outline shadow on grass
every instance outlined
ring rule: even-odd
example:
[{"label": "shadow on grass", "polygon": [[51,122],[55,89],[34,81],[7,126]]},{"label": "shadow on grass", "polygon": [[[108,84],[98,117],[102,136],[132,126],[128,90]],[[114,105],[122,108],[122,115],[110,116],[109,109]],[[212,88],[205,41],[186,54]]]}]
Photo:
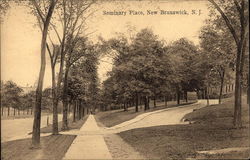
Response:
[{"label": "shadow on grass", "polygon": [[243,107],[243,128],[239,129],[235,129],[232,123],[233,121],[233,102],[229,101],[224,104],[211,106],[199,109],[185,116],[191,120],[195,120],[195,122],[191,124],[179,125],[168,125],[144,128],[135,129],[119,133],[122,138],[142,154],[151,159],[157,158],[164,159],[175,159],[198,158],[205,159],[209,158],[238,159],[249,158],[249,151],[229,153],[218,155],[199,155],[196,151],[210,150],[237,147],[249,147],[249,110],[248,105],[244,104]]},{"label": "shadow on grass", "polygon": [[49,135],[51,136],[41,137],[41,149],[31,149],[31,138],[18,140],[11,141],[2,143],[1,154],[1,159],[8,160],[24,160],[45,159],[54,159],[58,160],[62,159],[65,154],[72,143],[73,141],[76,137],[75,135]]}]

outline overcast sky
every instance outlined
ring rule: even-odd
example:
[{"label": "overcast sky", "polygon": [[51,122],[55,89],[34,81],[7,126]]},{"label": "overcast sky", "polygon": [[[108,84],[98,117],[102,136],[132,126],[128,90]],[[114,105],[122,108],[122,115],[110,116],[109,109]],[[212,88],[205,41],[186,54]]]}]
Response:
[{"label": "overcast sky", "polygon": [[[100,34],[103,38],[107,39],[114,37],[116,32],[128,32],[128,26],[132,26],[137,31],[143,28],[148,27],[152,29],[159,37],[167,42],[177,40],[182,37],[185,37],[191,40],[197,45],[199,42],[198,37],[200,28],[204,25],[204,21],[208,16],[207,1],[191,0],[187,1],[168,0],[164,1],[154,2],[146,1],[140,1],[112,2],[103,3],[96,7],[97,10],[86,25],[89,27],[88,33],[94,31],[94,33],[90,35],[90,38],[95,41]],[[2,80],[12,80],[21,86],[34,85],[38,78],[40,63],[40,52],[41,34],[36,25],[36,18],[28,13],[28,7],[12,5],[11,9],[7,13],[1,26],[1,68]],[[105,79],[106,72],[111,69],[111,65],[107,63],[101,62],[98,71],[101,81]],[[163,15],[159,14],[159,10],[172,11],[186,10],[190,15]],[[46,87],[51,85],[51,75],[49,63],[49,59],[47,57],[47,62],[44,85]],[[115,11],[122,11],[127,13],[126,16],[122,15],[103,15],[104,11],[110,12]],[[138,11],[142,11],[145,15],[129,15],[129,10]],[[156,15],[147,15],[147,10],[158,11]],[[192,10],[195,10],[197,14],[200,10],[200,15],[196,14],[192,15]]]}]

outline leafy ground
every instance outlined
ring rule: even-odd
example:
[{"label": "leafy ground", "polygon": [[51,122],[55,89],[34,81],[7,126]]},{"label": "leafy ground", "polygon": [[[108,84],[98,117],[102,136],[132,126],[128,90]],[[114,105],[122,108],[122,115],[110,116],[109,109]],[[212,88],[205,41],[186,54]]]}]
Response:
[{"label": "leafy ground", "polygon": [[173,159],[198,158],[208,159],[209,158],[221,158],[225,159],[240,158],[240,159],[249,157],[248,151],[240,152],[232,152],[227,154],[205,155],[200,155],[195,151],[199,151],[237,147],[249,147],[249,109],[247,104],[243,104],[243,128],[239,129],[235,129],[232,124],[233,116],[233,100],[231,99],[223,104],[206,107],[200,109],[186,115],[185,117],[195,122],[191,124],[183,125],[173,125],[144,128],[131,130],[119,133],[121,137],[143,155],[148,158]]},{"label": "leafy ground", "polygon": [[76,137],[75,135],[52,135],[45,137],[41,137],[41,149],[30,149],[31,139],[32,138],[26,139],[18,140],[6,142],[1,144],[2,145],[1,152],[1,159],[6,160],[21,160],[49,159],[54,159],[58,160],[62,159],[65,154],[73,141]]},{"label": "leafy ground", "polygon": [[[178,106],[176,103],[176,101],[170,101],[172,102],[168,102],[167,106],[164,105],[164,103],[157,103],[157,107],[151,107],[154,105],[152,104],[149,105],[151,106],[149,110],[145,111],[144,110],[143,106],[139,106],[139,112],[135,112],[135,107],[132,107],[128,108],[128,111],[124,111],[123,109],[108,111],[102,112],[98,112],[95,116],[99,122],[100,122],[107,127],[111,127],[134,118],[139,115],[148,112],[150,112],[162,109],[174,107]],[[196,102],[197,101],[191,101],[187,102],[182,102],[181,105],[188,104]]]}]

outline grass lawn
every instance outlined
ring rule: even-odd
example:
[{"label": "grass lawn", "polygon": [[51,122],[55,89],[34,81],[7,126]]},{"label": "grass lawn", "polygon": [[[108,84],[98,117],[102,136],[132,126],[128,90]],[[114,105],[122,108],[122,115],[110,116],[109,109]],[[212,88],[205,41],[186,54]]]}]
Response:
[{"label": "grass lawn", "polygon": [[[30,149],[31,139],[32,138],[17,140],[1,143],[1,159],[8,160],[14,160],[18,159],[20,160],[43,159],[47,159],[52,160],[50,159],[58,160],[62,159],[71,144],[76,137],[75,135],[62,135],[58,134],[60,135],[52,135],[44,137],[41,137],[41,149]],[[84,115],[86,116],[81,120],[75,121],[77,122],[72,122],[72,118],[69,119],[69,129],[80,129],[85,122],[86,122],[88,115]],[[43,128],[41,128],[41,133],[51,133],[52,131],[52,125]],[[58,125],[59,132],[61,131],[62,123],[63,122],[59,122]]]},{"label": "grass lawn", "polygon": [[[18,119],[29,118],[33,118],[34,117],[33,113],[31,116],[30,112],[28,115],[25,111],[25,114],[23,114],[23,111],[20,111],[20,115],[16,114],[15,116],[13,115],[11,115],[7,116],[7,114],[3,115],[1,115],[1,120],[14,119]],[[42,116],[46,116],[52,113],[42,112],[41,114]]]},{"label": "grass lawn", "polygon": [[[103,112],[98,112],[95,116],[97,119],[97,121],[107,127],[111,127],[134,118],[139,115],[148,112],[150,112],[162,109],[174,107],[178,106],[176,103],[176,101],[170,101],[172,102],[168,102],[168,106],[165,106],[164,103],[157,103],[157,107],[154,108],[152,102],[151,102],[150,106],[151,106],[149,110],[145,111],[144,110],[144,106],[139,106],[139,112],[135,112],[135,107],[132,107],[128,108],[128,111],[124,111],[123,109],[107,111]],[[183,102],[179,105],[183,105],[193,103],[197,101],[190,101],[188,102]]]},{"label": "grass lawn", "polygon": [[235,159],[238,158],[242,159],[250,157],[248,151],[240,152],[233,152],[225,154],[207,155],[201,155],[196,152],[197,151],[211,150],[235,147],[249,147],[249,109],[246,103],[243,106],[243,129],[235,129],[232,124],[233,116],[233,99],[224,103],[224,104],[205,107],[195,111],[186,115],[185,118],[195,122],[191,124],[183,125],[171,125],[143,128],[131,130],[119,133],[119,134],[123,139],[137,150],[148,158],[173,159],[198,158],[206,159],[211,158]]},{"label": "grass lawn", "polygon": [[41,149],[30,149],[31,143],[31,138],[27,139],[18,140],[6,142],[1,144],[2,145],[1,150],[1,159],[6,160],[32,160],[39,159],[58,160],[62,159],[76,136],[74,135],[50,135],[52,136],[41,137]]},{"label": "grass lawn", "polygon": [[[82,126],[86,121],[88,117],[88,115],[86,115],[82,118],[84,119],[78,120],[77,119],[74,123],[73,120],[73,119],[71,116],[68,120],[68,122],[69,130],[76,129],[80,129]],[[43,133],[52,133],[52,124],[48,125],[47,127],[41,128],[40,132]],[[62,125],[62,121],[58,122],[58,131],[61,132],[62,130],[61,131]],[[29,133],[30,134],[33,132]]]}]

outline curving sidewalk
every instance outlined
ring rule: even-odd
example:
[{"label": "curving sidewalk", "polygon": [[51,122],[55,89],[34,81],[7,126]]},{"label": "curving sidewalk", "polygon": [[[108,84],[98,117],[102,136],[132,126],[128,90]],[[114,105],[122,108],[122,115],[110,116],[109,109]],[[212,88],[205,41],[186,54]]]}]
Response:
[{"label": "curving sidewalk", "polygon": [[[182,119],[185,115],[193,111],[193,109],[198,109],[206,106],[207,102],[206,100],[198,100],[198,102],[193,104],[170,108],[160,110],[146,113],[139,115],[133,119],[130,120],[117,125],[109,128],[103,128],[103,131],[107,133],[117,133],[137,128],[151,127],[153,126],[181,124],[185,124],[188,122],[183,122]],[[218,104],[218,100],[210,100],[210,105],[214,104]]]}]

